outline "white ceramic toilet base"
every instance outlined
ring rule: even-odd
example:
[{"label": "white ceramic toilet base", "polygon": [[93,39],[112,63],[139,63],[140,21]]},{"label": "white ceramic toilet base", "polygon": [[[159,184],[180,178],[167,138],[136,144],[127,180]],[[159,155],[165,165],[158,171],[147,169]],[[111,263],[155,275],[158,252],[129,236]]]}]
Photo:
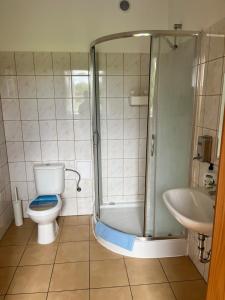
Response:
[{"label": "white ceramic toilet base", "polygon": [[47,224],[38,224],[38,243],[41,244],[49,244],[55,241],[56,238],[58,234],[59,228],[57,221],[56,220],[51,223]]}]

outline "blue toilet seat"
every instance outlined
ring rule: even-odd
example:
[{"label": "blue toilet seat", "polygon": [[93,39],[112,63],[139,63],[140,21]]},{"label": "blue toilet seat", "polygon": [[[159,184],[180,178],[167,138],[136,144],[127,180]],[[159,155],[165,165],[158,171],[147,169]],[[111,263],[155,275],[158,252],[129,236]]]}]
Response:
[{"label": "blue toilet seat", "polygon": [[57,195],[40,195],[38,196],[32,200],[30,204],[29,203],[29,207],[31,210],[38,211],[42,211],[50,209],[58,205],[58,199]]}]

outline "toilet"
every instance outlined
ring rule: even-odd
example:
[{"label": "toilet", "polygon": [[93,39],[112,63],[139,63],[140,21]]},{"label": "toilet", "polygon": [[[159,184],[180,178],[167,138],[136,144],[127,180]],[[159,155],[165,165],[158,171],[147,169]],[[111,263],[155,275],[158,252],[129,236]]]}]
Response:
[{"label": "toilet", "polygon": [[53,163],[49,164],[36,164],[34,167],[34,173],[36,189],[38,195],[30,202],[27,211],[28,216],[36,223],[38,224],[38,244],[47,244],[52,243],[56,239],[58,232],[58,224],[56,219],[60,212],[62,205],[62,201],[60,195],[64,192],[65,186],[65,165],[62,163]]}]

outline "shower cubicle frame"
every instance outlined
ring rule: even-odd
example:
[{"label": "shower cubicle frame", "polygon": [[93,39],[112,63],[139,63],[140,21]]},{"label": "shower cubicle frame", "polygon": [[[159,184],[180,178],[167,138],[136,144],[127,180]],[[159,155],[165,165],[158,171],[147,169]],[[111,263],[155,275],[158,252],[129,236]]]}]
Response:
[{"label": "shower cubicle frame", "polygon": [[[150,51],[151,53],[152,42],[153,37],[167,36],[176,37],[193,37],[199,38],[201,35],[201,33],[197,31],[161,30],[142,30],[138,31],[134,31],[118,33],[105,36],[97,39],[91,43],[90,48],[90,64],[91,86],[91,95],[92,99],[91,103],[92,109],[92,122],[93,144],[94,172],[95,203],[94,208],[94,220],[96,221],[100,220],[100,199],[102,199],[102,178],[98,174],[102,172],[101,167],[101,152],[100,133],[100,113],[99,106],[97,102],[99,98],[99,94],[98,83],[96,79],[98,76],[96,65],[95,46],[102,43],[118,39],[144,36],[149,37],[150,41]],[[147,175],[145,173],[145,187],[144,210],[144,216],[143,237],[136,237],[142,241],[149,241],[171,239],[178,239],[182,237],[167,237],[169,236],[157,238],[146,236],[147,218],[146,219],[147,211],[146,183]],[[149,137],[147,133],[146,142],[146,152],[147,150]],[[198,52],[196,48],[194,60],[198,58]],[[146,156],[146,172],[147,174],[148,167],[148,160]],[[147,116],[147,128],[149,125],[149,116]],[[149,100],[150,92],[148,95],[148,108],[149,106]],[[150,58],[151,54],[149,52]],[[148,113],[149,115],[149,108]],[[195,112],[195,106],[194,109]]]}]

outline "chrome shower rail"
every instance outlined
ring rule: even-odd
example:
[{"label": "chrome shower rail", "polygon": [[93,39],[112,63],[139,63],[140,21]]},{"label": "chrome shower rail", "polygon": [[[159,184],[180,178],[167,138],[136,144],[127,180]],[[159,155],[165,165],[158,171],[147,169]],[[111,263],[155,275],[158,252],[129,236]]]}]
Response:
[{"label": "chrome shower rail", "polygon": [[90,46],[91,48],[98,44],[109,41],[117,39],[133,37],[150,36],[154,37],[161,36],[199,36],[201,32],[197,31],[187,31],[179,30],[181,31],[175,30],[141,30],[139,31],[132,31],[119,33],[107,35],[99,38],[93,41]]}]

